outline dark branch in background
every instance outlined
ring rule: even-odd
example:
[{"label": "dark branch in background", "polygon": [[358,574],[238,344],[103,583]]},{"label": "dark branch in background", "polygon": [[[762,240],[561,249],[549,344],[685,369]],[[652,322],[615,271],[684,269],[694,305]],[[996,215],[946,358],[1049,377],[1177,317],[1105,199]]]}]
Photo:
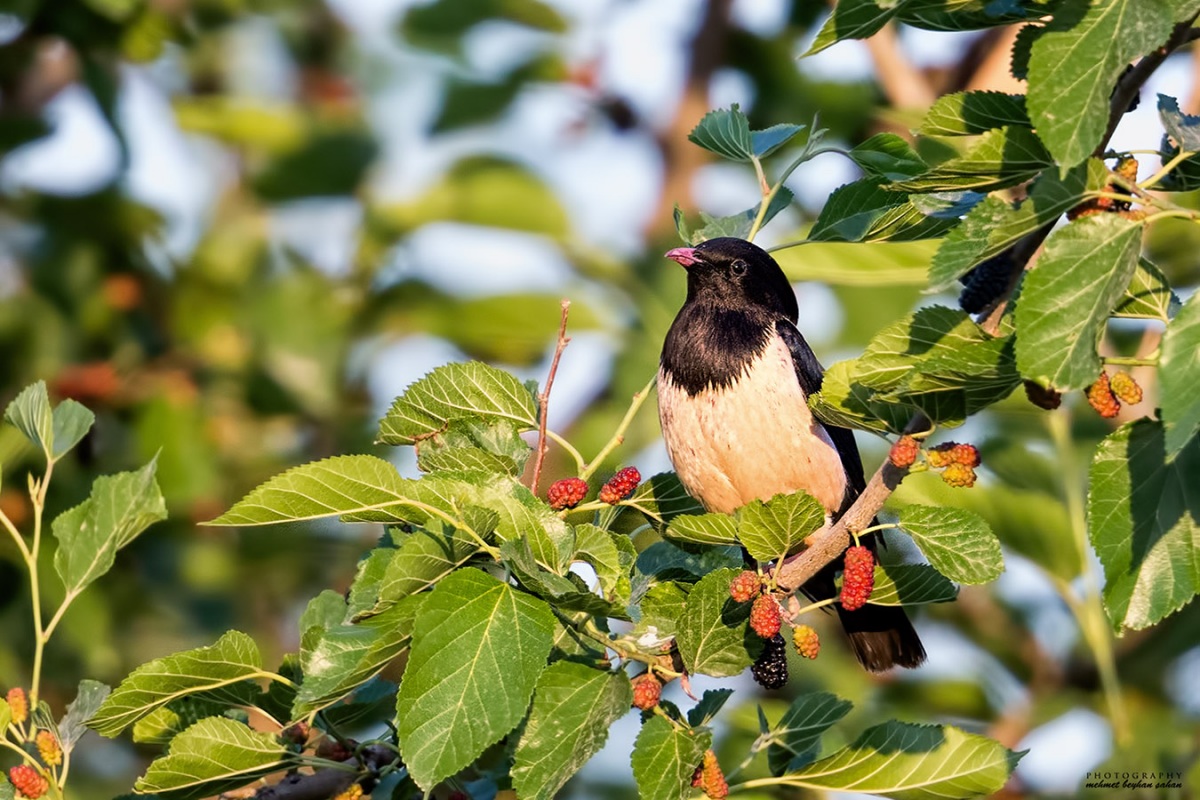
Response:
[{"label": "dark branch in background", "polygon": [[567,298],[561,301],[561,318],[556,346],[545,385],[538,398],[539,404],[539,427],[534,466],[531,481],[531,491],[536,495],[538,491],[541,472],[547,449],[547,416],[549,396],[563,350],[570,340],[566,333],[570,302]]},{"label": "dark branch in background", "polygon": [[[376,773],[396,761],[395,752],[383,746],[371,745],[363,748],[358,757],[348,759],[342,763],[357,770],[352,772],[329,768],[320,769],[313,773],[290,775],[277,784],[259,789],[253,796],[254,800],[329,800],[356,783],[364,779],[359,767],[365,767]],[[373,775],[368,779],[373,785],[376,779]]]},{"label": "dark branch in background", "polygon": [[[866,487],[851,507],[831,526],[821,529],[811,536],[806,549],[784,560],[774,572],[777,585],[788,591],[794,591],[816,575],[821,569],[841,556],[851,542],[851,533],[869,527],[887,499],[908,473],[909,469],[896,467],[886,460],[868,482]],[[922,414],[918,413],[909,421],[904,433],[915,433],[928,430],[932,423]]]},{"label": "dark branch in background", "polygon": [[[851,507],[836,523],[813,534],[806,549],[784,560],[775,570],[776,583],[785,590],[793,591],[815,576],[823,567],[837,559],[851,543],[851,533],[868,527],[887,499],[907,474],[908,470],[897,468],[886,460],[869,481],[867,487]],[[1143,85],[1173,51],[1191,40],[1194,17],[1176,26],[1165,45],[1142,59],[1119,80],[1110,100],[1110,114],[1106,131],[1095,151],[1096,156],[1103,155],[1120,120]],[[1007,289],[981,321],[981,326],[994,336],[998,333],[999,324],[1021,276],[1053,228],[1052,223],[1029,234],[1015,245]],[[908,423],[904,432],[913,433],[929,429],[930,421],[918,412]]]},{"label": "dark branch in background", "polygon": [[709,155],[686,139],[692,129],[709,110],[708,94],[712,76],[724,62],[732,0],[707,0],[696,35],[690,45],[688,71],[675,116],[667,128],[658,133],[656,139],[663,161],[663,181],[659,204],[647,226],[647,234],[673,232],[672,211],[675,202],[686,208],[693,206],[691,184],[697,169],[707,161]]}]

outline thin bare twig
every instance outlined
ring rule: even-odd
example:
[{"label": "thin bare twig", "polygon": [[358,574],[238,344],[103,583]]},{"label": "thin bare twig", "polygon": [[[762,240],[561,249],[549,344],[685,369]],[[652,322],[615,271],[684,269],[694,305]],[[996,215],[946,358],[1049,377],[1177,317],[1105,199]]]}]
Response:
[{"label": "thin bare twig", "polygon": [[535,459],[531,482],[531,490],[536,495],[538,491],[541,472],[547,449],[547,417],[549,396],[563,350],[571,339],[566,336],[570,300],[564,298],[561,302],[561,317],[556,346],[545,385],[538,398],[539,404],[539,428]]},{"label": "thin bare twig", "polygon": [[[835,523],[814,533],[806,549],[784,560],[774,571],[776,585],[787,591],[794,591],[813,577],[825,566],[841,556],[851,542],[851,531],[861,531],[869,526],[890,495],[908,473],[908,468],[898,468],[886,460],[869,480],[866,487],[853,504]],[[904,432],[911,434],[927,430],[931,424],[925,415],[918,413],[908,423]]]}]

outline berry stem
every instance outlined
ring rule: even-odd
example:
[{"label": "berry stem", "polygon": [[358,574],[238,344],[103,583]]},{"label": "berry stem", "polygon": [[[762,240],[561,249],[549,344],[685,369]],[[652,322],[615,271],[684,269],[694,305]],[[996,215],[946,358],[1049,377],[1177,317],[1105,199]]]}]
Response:
[{"label": "berry stem", "polygon": [[640,390],[633,395],[631,403],[613,435],[597,454],[592,461],[580,470],[579,477],[587,481],[603,463],[606,458],[624,441],[625,434],[637,413],[655,385],[657,378],[651,378],[649,382]]},{"label": "berry stem", "polygon": [[1184,151],[1180,151],[1159,170],[1140,184],[1141,189],[1148,190],[1160,182],[1184,161],[1196,155],[1196,152]]},{"label": "berry stem", "polygon": [[1075,479],[1080,473],[1071,439],[1070,412],[1065,408],[1048,415],[1048,427],[1058,455],[1058,463],[1062,465],[1063,487],[1074,540],[1079,559],[1083,585],[1082,598],[1075,597],[1070,587],[1059,587],[1060,594],[1071,609],[1096,662],[1109,711],[1110,720],[1118,743],[1124,744],[1129,741],[1130,729],[1118,678],[1110,631],[1101,596],[1101,581],[1091,555],[1092,551],[1088,540],[1083,483]]},{"label": "berry stem", "polygon": [[32,543],[28,551],[28,561],[30,586],[34,631],[35,648],[29,695],[30,709],[37,707],[43,658],[48,637],[43,626],[41,603],[39,573],[37,562],[40,549],[46,495],[55,463],[48,450],[46,471],[40,481],[35,482],[30,478],[30,492],[34,510],[34,526]]},{"label": "berry stem", "polygon": [[1160,353],[1157,351],[1144,358],[1132,357],[1121,357],[1115,356],[1101,358],[1105,365],[1124,366],[1138,367],[1139,366],[1157,366]]},{"label": "berry stem", "polygon": [[561,302],[561,317],[556,346],[552,359],[545,385],[538,397],[539,411],[539,421],[538,436],[530,488],[536,496],[543,464],[547,449],[547,414],[550,393],[562,353],[570,339],[566,335],[570,301],[564,298]]},{"label": "berry stem", "polygon": [[[746,239],[752,241],[763,225],[767,211],[775,197],[793,171],[805,162],[824,152],[846,152],[837,148],[827,147],[818,147],[811,149],[806,145],[800,155],[787,166],[779,178],[764,194],[757,213]],[[817,131],[815,118],[809,134],[810,138]]]},{"label": "berry stem", "polygon": [[823,600],[814,602],[801,608],[790,615],[791,620],[796,619],[807,613],[829,606],[833,605],[838,602],[839,597],[831,597]]},{"label": "berry stem", "polygon": [[899,529],[900,525],[896,523],[883,523],[874,525],[853,533],[857,545],[858,539],[861,536],[880,531],[892,529]]}]

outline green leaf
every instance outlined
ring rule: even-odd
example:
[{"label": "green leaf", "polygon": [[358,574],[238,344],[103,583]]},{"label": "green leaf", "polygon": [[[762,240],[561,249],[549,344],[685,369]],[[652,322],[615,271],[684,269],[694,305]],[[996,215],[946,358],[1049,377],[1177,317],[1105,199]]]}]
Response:
[{"label": "green leaf", "polygon": [[874,572],[874,587],[868,602],[873,605],[894,606],[907,606],[954,601],[958,594],[958,587],[934,568],[921,564],[903,564],[877,565]]},{"label": "green leaf", "polygon": [[1164,0],[1112,0],[1102,3],[1092,3],[1088,0],[1067,0],[1056,12],[1041,36],[1033,43],[1029,63],[1027,108],[1038,134],[1064,171],[1086,159],[1100,142],[1107,126],[1110,110],[1109,97],[1118,79],[1129,64],[1164,43],[1172,31],[1171,14]]},{"label": "green leaf", "polygon": [[957,220],[933,217],[922,213],[904,193],[890,190],[875,178],[867,178],[841,186],[829,197],[808,235],[808,241],[839,241],[852,242],[875,241],[906,241],[940,236],[952,227]]},{"label": "green leaf", "polygon": [[550,651],[555,619],[546,603],[524,594],[476,569],[461,569],[440,581],[424,604],[415,629],[411,654],[402,680],[397,702],[399,744],[407,767],[419,786],[428,789],[471,763],[481,752],[513,729],[522,718]]},{"label": "green leaf", "polygon": [[113,567],[117,551],[131,542],[152,523],[167,518],[164,500],[155,481],[157,457],[140,470],[99,477],[94,481],[89,498],[79,505],[59,515],[52,524],[52,530],[59,543],[54,560],[55,568],[66,589],[68,598],[74,598],[87,586]]},{"label": "green leaf", "polygon": [[978,797],[996,792],[1006,783],[1020,756],[992,740],[948,726],[920,725],[891,721],[868,729],[851,744],[827,757],[785,775],[787,785],[817,789],[827,789],[885,795],[896,800],[939,800]]},{"label": "green leaf", "polygon": [[754,145],[750,130],[748,118],[739,109],[738,104],[733,104],[730,109],[718,109],[708,112],[688,135],[688,140],[704,149],[730,160],[748,162],[755,154]]},{"label": "green leaf", "polygon": [[0,697],[0,726],[6,731],[12,719],[12,713],[11,708],[5,698]]},{"label": "green leaf", "polygon": [[580,664],[557,661],[541,673],[538,680],[528,721],[517,746],[512,774],[513,786],[520,797],[530,800],[552,800],[558,791],[606,742],[610,726],[627,712],[632,702],[632,691],[629,679],[622,673],[603,672]]},{"label": "green leaf", "polygon": [[990,191],[1016,185],[1031,179],[1046,168],[1054,164],[1054,159],[1031,130],[1020,126],[1006,126],[988,131],[980,136],[974,146],[963,155],[954,157],[913,178],[895,183],[893,188],[913,192],[925,192],[970,189],[977,191]]},{"label": "green leaf", "polygon": [[869,175],[890,181],[900,181],[917,176],[929,168],[921,158],[903,138],[893,133],[880,133],[872,136],[849,151],[848,156]]},{"label": "green leaf", "polygon": [[684,611],[678,621],[676,638],[681,656],[689,673],[725,677],[739,674],[753,663],[762,647],[762,640],[749,629],[750,603],[736,603],[730,596],[729,588],[739,569],[721,569],[710,573],[700,580],[688,595]]},{"label": "green leaf", "polygon": [[53,452],[54,442],[53,415],[44,381],[38,381],[22,390],[5,409],[4,420],[17,427],[31,443],[41,448],[49,455]]},{"label": "green leaf", "polygon": [[58,725],[58,737],[64,752],[69,753],[86,731],[87,725],[97,712],[111,692],[111,687],[94,680],[85,679],[80,682],[75,699],[68,705],[65,713]]},{"label": "green leaf", "polygon": [[490,423],[505,419],[523,430],[531,430],[537,427],[537,401],[533,391],[508,372],[477,362],[442,365],[411,385],[396,400],[380,424],[379,442],[393,445],[412,444],[446,430],[452,422],[460,420],[476,420]]},{"label": "green leaf", "polygon": [[478,545],[459,531],[449,528],[435,530],[417,529],[407,536],[389,560],[379,583],[376,610],[388,607],[403,598],[417,593],[435,584],[464,563],[479,550]]},{"label": "green leaf", "polygon": [[254,731],[242,723],[224,717],[210,717],[199,722],[180,733],[172,740],[168,754],[152,762],[145,775],[137,781],[135,788],[138,793],[169,792],[182,800],[207,797],[244,786],[263,776],[286,768],[292,764],[293,756],[274,734]]},{"label": "green leaf", "polygon": [[1029,127],[1030,123],[1026,112],[1024,95],[1007,94],[994,91],[964,91],[941,96],[930,108],[919,129],[920,134],[927,136],[955,136],[980,134],[993,129],[1012,125]]},{"label": "green leaf", "polygon": [[842,40],[868,38],[880,30],[893,17],[898,0],[841,0],[834,7],[831,14],[820,30],[805,56],[811,56]]},{"label": "green leaf", "polygon": [[816,499],[801,491],[790,494],[776,495],[766,502],[755,500],[739,509],[737,513],[738,525],[738,539],[754,559],[766,561],[782,558],[799,546],[806,537],[821,527],[825,521],[825,509]]},{"label": "green leaf", "polygon": [[778,723],[770,728],[770,743],[768,747],[768,761],[772,774],[779,775],[791,768],[795,769],[813,760],[823,733],[847,715],[853,707],[852,703],[825,692],[814,692],[801,695],[794,700]]},{"label": "green leaf", "polygon": [[417,447],[418,467],[426,472],[443,471],[482,471],[499,473],[517,477],[522,473],[533,448],[521,438],[518,426],[510,422],[493,422],[485,424],[475,420],[461,420],[451,424],[449,430],[420,442]]},{"label": "green leaf", "polygon": [[986,29],[1021,21],[1047,13],[1039,0],[1027,4],[1018,0],[1009,0],[999,3],[988,0],[903,0],[898,9],[898,20],[915,27],[936,31],[962,31]]},{"label": "green leaf", "polygon": [[871,431],[899,433],[904,429],[912,415],[913,409],[904,404],[879,398],[879,393],[857,381],[855,373],[858,364],[857,359],[835,363],[825,372],[821,391],[809,397],[809,407],[823,422],[834,425]]},{"label": "green leaf", "polygon": [[677,516],[684,514],[700,514],[704,512],[703,506],[689,495],[674,472],[657,473],[641,483],[630,497],[620,504],[634,508],[641,512],[659,532]]},{"label": "green leaf", "polygon": [[725,514],[707,513],[698,515],[681,515],[674,518],[663,533],[669,540],[702,545],[729,545],[737,543],[737,524],[733,517]]},{"label": "green leaf", "polygon": [[1193,438],[1167,462],[1164,431],[1160,422],[1143,419],[1127,424],[1108,436],[1099,446],[1091,464],[1087,515],[1090,539],[1105,570],[1104,602],[1115,632],[1149,627],[1182,607],[1200,591],[1200,526],[1195,509],[1200,508],[1200,438]]},{"label": "green leaf", "polygon": [[1049,170],[1038,177],[1031,187],[1029,195],[1015,206],[997,197],[989,197],[969,211],[960,225],[948,234],[930,265],[929,280],[931,290],[945,290],[973,267],[1002,252],[1030,233],[1052,223],[1068,210],[1105,189],[1110,173],[1099,159],[1092,159],[1060,177],[1056,170]]},{"label": "green leaf", "polygon": [[733,694],[734,689],[722,689],[706,690],[697,704],[688,712],[687,719],[689,725],[693,728],[698,728],[705,725],[713,719]]},{"label": "green leaf", "polygon": [[56,460],[74,448],[89,431],[94,423],[95,417],[91,411],[81,404],[71,399],[65,399],[52,411],[52,431],[53,445],[51,451],[52,458]]},{"label": "green leaf", "polygon": [[1157,266],[1142,256],[1138,260],[1137,267],[1124,294],[1113,310],[1113,316],[1127,318],[1155,319],[1165,323],[1177,314],[1181,307],[1180,301],[1172,290],[1166,277]]},{"label": "green leaf", "polygon": [[174,700],[196,693],[231,693],[237,685],[263,676],[260,654],[254,640],[240,631],[229,631],[211,646],[199,648],[152,660],[138,667],[110,693],[87,725],[102,735],[113,737],[142,717]]},{"label": "green leaf", "polygon": [[967,584],[982,584],[996,579],[1005,570],[999,541],[983,519],[973,512],[958,508],[909,505],[900,512],[900,526],[909,533],[936,570],[951,580]]},{"label": "green leaf", "polygon": [[1141,247],[1142,225],[1113,214],[1098,214],[1079,219],[1051,234],[1035,269],[1026,276],[1016,310],[1016,323],[1019,334],[1016,347],[1017,364],[1023,376],[1063,391],[1085,387],[1095,381],[1102,365],[1096,347],[1105,322],[1134,276]]},{"label": "green leaf", "polygon": [[663,716],[654,716],[644,723],[634,745],[631,761],[641,800],[682,800],[690,794],[690,783],[695,769],[700,763],[711,742],[711,733],[706,729],[677,728]]},{"label": "green leaf", "polygon": [[1181,151],[1200,152],[1200,116],[1185,114],[1179,108],[1177,99],[1160,93],[1158,97],[1158,109],[1160,118],[1167,133],[1171,138],[1175,146]]},{"label": "green leaf", "polygon": [[[651,583],[669,580],[696,581],[716,569],[740,567],[743,562],[740,548],[732,546],[722,547],[715,546],[702,548],[696,554],[686,551],[667,541],[659,541],[646,548],[637,556],[634,597],[639,597]],[[639,581],[643,583],[640,592],[636,585]]]},{"label": "green leaf", "polygon": [[504,543],[500,549],[505,566],[509,568],[524,589],[546,600],[560,610],[581,611],[597,616],[624,617],[624,610],[615,607],[605,599],[592,592],[578,575],[569,573],[564,576],[541,568],[533,557],[528,542],[523,539],[513,539]]},{"label": "green leaf", "polygon": [[638,625],[638,630],[653,634],[657,640],[665,640],[676,635],[678,621],[684,612],[690,588],[689,584],[673,581],[669,581],[652,585],[642,597],[640,605],[641,618]]},{"label": "green leaf", "polygon": [[[714,238],[727,237],[748,239],[761,206],[761,203],[735,215],[721,217],[714,217],[704,212],[699,213],[705,225],[690,232],[688,242],[695,245]],[[764,226],[783,210],[788,207],[794,198],[792,192],[785,187],[781,188],[772,196],[760,226]]]},{"label": "green leaf", "polygon": [[630,590],[629,583],[629,573],[632,562],[627,563],[617,542],[618,535],[589,524],[575,525],[576,549],[571,561],[581,561],[590,565],[595,570],[601,592],[609,600],[624,602],[628,600]]},{"label": "green leaf", "polygon": [[326,630],[303,657],[304,680],[296,697],[292,711],[293,717],[299,719],[334,702],[376,675],[400,655],[409,645],[417,614],[429,594],[408,596],[386,610],[355,623],[334,626]]},{"label": "green leaf", "polygon": [[1193,441],[1200,426],[1200,394],[1196,391],[1200,383],[1200,293],[1195,293],[1167,326],[1163,337],[1162,350],[1158,373],[1161,384],[1161,412],[1165,433],[1166,450],[1169,457],[1174,457],[1189,441]]},{"label": "green leaf", "polygon": [[798,134],[806,129],[807,125],[801,125],[781,123],[760,131],[751,131],[751,146],[754,154],[760,158],[764,158],[770,155],[786,144]]},{"label": "green leaf", "polygon": [[131,732],[134,743],[165,747],[180,733],[204,718],[225,716],[230,709],[228,704],[205,698],[201,695],[192,695],[178,699],[157,709],[135,723]]},{"label": "green leaf", "polygon": [[[925,286],[929,260],[933,255],[937,243],[929,240],[907,242],[872,242],[860,244],[850,244],[834,242],[807,242],[800,246],[789,246],[771,253],[792,282],[811,280],[820,281],[836,286],[859,286],[876,288],[883,286]],[[847,213],[854,214],[854,209],[847,206]]]}]

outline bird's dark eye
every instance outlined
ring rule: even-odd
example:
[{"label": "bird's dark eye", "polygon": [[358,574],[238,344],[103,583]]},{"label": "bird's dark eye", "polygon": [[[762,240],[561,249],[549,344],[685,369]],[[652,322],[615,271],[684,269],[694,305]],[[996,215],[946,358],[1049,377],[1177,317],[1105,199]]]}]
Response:
[{"label": "bird's dark eye", "polygon": [[732,274],[735,276],[742,276],[747,272],[748,266],[746,262],[740,259],[732,262],[730,269]]}]

